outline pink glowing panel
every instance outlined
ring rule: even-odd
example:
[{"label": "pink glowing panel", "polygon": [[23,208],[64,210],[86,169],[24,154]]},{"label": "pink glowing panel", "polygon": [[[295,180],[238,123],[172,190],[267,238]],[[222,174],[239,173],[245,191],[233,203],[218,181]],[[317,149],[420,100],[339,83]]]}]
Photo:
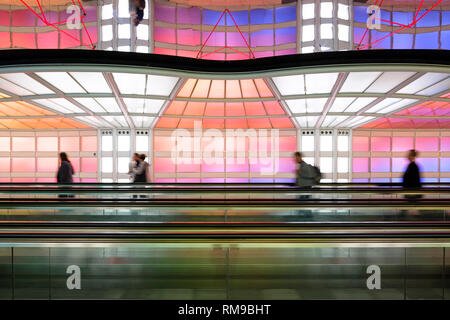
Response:
[{"label": "pink glowing panel", "polygon": [[153,165],[154,167],[154,171],[159,173],[164,172],[175,172],[175,164],[172,160],[171,158],[155,158],[154,161]]},{"label": "pink glowing panel", "polygon": [[217,159],[211,160],[213,159],[207,160],[208,159],[203,159],[202,163],[202,167],[201,171],[204,172],[224,172],[224,160],[222,159]]},{"label": "pink glowing panel", "polygon": [[12,137],[12,151],[35,151],[35,137]]},{"label": "pink glowing panel", "polygon": [[226,137],[226,151],[239,152],[248,152],[249,150],[249,139],[246,137],[232,137],[228,136],[230,137]]},{"label": "pink glowing panel", "polygon": [[295,172],[296,168],[296,164],[294,158],[280,158],[279,161],[279,171],[282,172]]},{"label": "pink glowing panel", "polygon": [[177,172],[200,172],[200,164],[196,164],[194,163],[194,159],[191,159],[190,164],[186,161],[182,161],[181,159],[178,159],[178,161],[182,162],[186,162],[184,163],[178,163],[177,166]]},{"label": "pink glowing panel", "polygon": [[58,31],[54,31],[52,32],[42,33],[38,33],[36,34],[37,38],[37,48],[40,49],[57,49],[58,47]]},{"label": "pink glowing panel", "polygon": [[81,40],[80,34],[80,30],[73,30],[65,29],[65,34],[61,34],[60,39],[60,49],[75,47],[82,45]]},{"label": "pink glowing panel", "polygon": [[209,89],[211,84],[211,80],[199,79],[192,93],[192,97],[195,98],[206,98],[208,95]]},{"label": "pink glowing panel", "polygon": [[0,172],[9,172],[10,170],[10,158],[0,158]]},{"label": "pink glowing panel", "polygon": [[176,53],[176,50],[172,49],[169,49],[156,47],[155,50],[155,54],[168,55],[174,55],[175,57]]},{"label": "pink glowing panel", "polygon": [[176,128],[180,120],[179,118],[173,118],[164,117],[160,118],[156,126],[158,128]]},{"label": "pink glowing panel", "polygon": [[186,101],[172,101],[168,107],[165,111],[164,114],[173,115],[182,115],[186,107],[187,103]]},{"label": "pink glowing panel", "polygon": [[12,158],[12,172],[34,172],[35,170],[35,158]]},{"label": "pink glowing panel", "polygon": [[390,158],[371,158],[371,172],[390,172]]},{"label": "pink glowing panel", "polygon": [[450,151],[450,137],[442,137],[441,140],[441,151]]},{"label": "pink glowing panel", "polygon": [[450,158],[440,158],[440,172],[450,172]]},{"label": "pink glowing panel", "polygon": [[438,160],[440,159],[434,158],[418,158],[416,161],[417,165],[418,163],[419,169],[423,172],[438,172]]},{"label": "pink glowing panel", "polygon": [[78,151],[80,150],[79,139],[80,141],[79,137],[60,137],[60,151],[64,152],[71,151]]},{"label": "pink glowing panel", "polygon": [[226,121],[225,125],[226,129],[246,129],[248,128],[247,121],[246,119],[226,119]]},{"label": "pink glowing panel", "polygon": [[80,180],[82,181],[80,182],[85,183],[97,183],[97,179],[85,178],[84,178]]},{"label": "pink glowing panel", "polygon": [[284,115],[285,113],[281,106],[280,105],[277,101],[264,101],[263,104],[265,108],[268,115]]},{"label": "pink glowing panel", "polygon": [[200,116],[204,114],[204,112],[206,104],[205,102],[188,102],[185,110],[184,111],[184,115],[190,116],[194,115],[196,116]]},{"label": "pink glowing panel", "polygon": [[244,102],[245,110],[246,115],[251,116],[266,115],[266,113],[262,103],[260,102]]},{"label": "pink glowing panel", "polygon": [[272,92],[263,79],[254,79],[254,81],[257,87],[258,92],[261,97],[273,97],[273,93]]},{"label": "pink glowing panel", "polygon": [[287,118],[272,118],[270,119],[273,128],[294,128],[294,125],[290,119],[290,118],[285,117]]},{"label": "pink glowing panel", "polygon": [[225,104],[222,102],[208,102],[206,105],[205,114],[203,115],[208,116],[224,116]]},{"label": "pink glowing panel", "polygon": [[74,170],[74,173],[76,173],[80,172],[80,158],[70,158],[71,163]]},{"label": "pink glowing panel", "polygon": [[4,151],[9,152],[10,150],[10,137],[0,137],[0,151]]},{"label": "pink glowing panel", "polygon": [[229,172],[248,172],[249,168],[249,166],[248,159],[240,158],[227,158],[226,161],[226,171]]},{"label": "pink glowing panel", "polygon": [[246,121],[248,121],[248,124],[249,128],[261,129],[266,128],[264,129],[268,129],[272,128],[270,121],[266,118],[256,119],[252,119],[250,118]]},{"label": "pink glowing panel", "polygon": [[420,152],[421,151],[438,151],[439,142],[439,138],[437,137],[416,137],[416,145],[415,149]]},{"label": "pink glowing panel", "polygon": [[[227,32],[227,46],[234,47],[247,47],[248,42],[249,44],[249,38],[248,33],[246,33],[242,32],[242,36],[239,32]],[[247,44],[245,43],[244,39],[244,37],[247,42]]]},{"label": "pink glowing panel", "polygon": [[85,136],[81,137],[81,151],[87,152],[88,151],[97,151],[98,146],[97,145],[97,137],[95,136]]},{"label": "pink glowing panel", "polygon": [[91,172],[96,173],[98,170],[98,166],[97,162],[98,162],[97,158],[81,158],[81,172]]},{"label": "pink glowing panel", "polygon": [[246,178],[226,178],[226,182],[229,183],[247,183],[250,181]]},{"label": "pink glowing panel", "polygon": [[153,147],[155,152],[162,151],[170,151],[175,148],[176,148],[176,140],[172,141],[172,139],[171,137],[159,136],[154,136],[154,143]]},{"label": "pink glowing panel", "polygon": [[175,23],[175,7],[169,6],[165,6],[155,2],[154,7],[154,19],[158,21],[161,21],[169,23]]},{"label": "pink glowing panel", "polygon": [[197,57],[197,51],[180,50],[178,50],[177,53],[178,56],[188,57],[195,58]]},{"label": "pink glowing panel", "polygon": [[207,183],[224,183],[224,180],[226,179],[220,178],[205,178],[201,179],[202,182]]},{"label": "pink glowing panel", "polygon": [[176,182],[181,183],[200,183],[200,179],[192,178],[180,178],[176,180],[178,181]]},{"label": "pink glowing panel", "polygon": [[369,137],[365,137],[355,136],[353,138],[353,143],[352,150],[355,151],[363,152],[365,151],[369,151]]},{"label": "pink glowing panel", "polygon": [[11,182],[20,183],[31,183],[35,182],[35,179],[33,178],[13,178],[12,177]]},{"label": "pink glowing panel", "polygon": [[34,49],[36,48],[35,43],[35,34],[33,33],[12,33],[12,47],[17,48],[21,48]]},{"label": "pink glowing panel", "polygon": [[295,136],[287,136],[283,137],[279,137],[279,150],[282,151],[296,151],[297,149],[297,140]]},{"label": "pink glowing panel", "polygon": [[36,182],[41,183],[55,183],[57,182],[56,178],[38,178],[37,177]]},{"label": "pink glowing panel", "polygon": [[392,158],[392,172],[404,172],[406,169],[409,163],[408,158],[407,160],[404,156],[403,158]]},{"label": "pink glowing panel", "polygon": [[374,152],[389,152],[391,149],[390,137],[371,137],[371,151]]},{"label": "pink glowing panel", "polygon": [[160,179],[155,179],[154,182],[161,183],[175,183],[175,179],[164,179],[158,178]]},{"label": "pink glowing panel", "polygon": [[[8,32],[0,32],[0,48],[10,48],[10,33]],[[1,17],[0,20],[1,22]]]},{"label": "pink glowing panel", "polygon": [[353,172],[368,172],[369,170],[369,159],[367,158],[353,158]]},{"label": "pink glowing panel", "polygon": [[255,98],[259,97],[259,93],[258,92],[255,84],[253,80],[249,79],[244,79],[246,80],[240,80],[242,90],[242,94],[244,98]]},{"label": "pink glowing panel", "polygon": [[202,125],[203,128],[206,129],[224,129],[224,119],[204,119]]},{"label": "pink glowing panel", "polygon": [[57,172],[58,168],[58,158],[37,158],[37,171],[40,172]]},{"label": "pink glowing panel", "polygon": [[31,10],[16,10],[12,11],[12,26],[35,26],[36,17]]},{"label": "pink glowing panel", "polygon": [[155,41],[169,43],[175,43],[175,29],[166,28],[160,27],[155,27],[154,29],[154,33]]},{"label": "pink glowing panel", "polygon": [[410,150],[414,148],[414,138],[412,137],[393,137],[392,140],[392,151],[397,152],[406,151]]},{"label": "pink glowing panel", "polygon": [[9,14],[10,14],[9,12],[4,10],[0,10],[0,25],[5,26],[9,26],[10,21]]},{"label": "pink glowing panel", "polygon": [[3,183],[9,183],[10,181],[10,179],[8,178],[0,178],[0,182]]},{"label": "pink glowing panel", "polygon": [[[211,35],[206,43],[206,46],[214,47],[215,46],[220,47],[224,47],[225,45],[225,33],[216,31],[215,32],[211,34]],[[207,32],[202,32],[202,39],[206,39],[202,41],[204,41],[207,39],[210,34],[210,31],[205,31]],[[209,58],[215,54],[211,54],[206,56],[207,57]]]},{"label": "pink glowing panel", "polygon": [[37,151],[58,151],[58,138],[56,137],[37,137]]},{"label": "pink glowing panel", "polygon": [[201,148],[203,152],[208,152],[213,155],[215,155],[215,152],[220,152],[224,151],[225,142],[225,138],[223,137],[203,137],[201,140]]},{"label": "pink glowing panel", "polygon": [[276,57],[277,56],[286,55],[296,54],[296,49],[289,49],[285,50],[280,50],[275,52]]},{"label": "pink glowing panel", "polygon": [[178,44],[184,45],[195,46],[200,45],[201,43],[200,35],[200,31],[196,31],[191,29],[179,29],[178,31],[177,29],[177,34]]}]

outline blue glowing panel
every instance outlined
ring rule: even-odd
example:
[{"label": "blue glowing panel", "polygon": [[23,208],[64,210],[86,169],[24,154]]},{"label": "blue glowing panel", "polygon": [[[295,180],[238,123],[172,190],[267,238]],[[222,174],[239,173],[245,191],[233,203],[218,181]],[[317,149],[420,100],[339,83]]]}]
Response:
[{"label": "blue glowing panel", "polygon": [[[366,30],[367,29],[363,28],[354,27],[353,33],[354,31],[354,38],[353,36],[354,42],[354,43],[359,44]],[[368,44],[368,32],[361,43],[361,45],[365,45]]]},{"label": "blue glowing panel", "polygon": [[450,178],[440,178],[440,182],[445,183],[450,183]]},{"label": "blue glowing panel", "polygon": [[392,158],[392,172],[404,172],[406,169],[409,163],[408,159],[404,158]]},{"label": "blue glowing panel", "polygon": [[265,178],[251,178],[250,181],[250,183],[272,183],[273,181],[273,179],[267,178],[263,179]]},{"label": "blue glowing panel", "polygon": [[390,158],[371,158],[371,172],[390,172]]},{"label": "blue glowing panel", "polygon": [[408,25],[413,22],[413,20],[415,13],[411,12],[393,12],[393,17],[392,21],[396,23],[404,25]]},{"label": "blue glowing panel", "polygon": [[445,30],[447,31],[441,31],[441,49],[445,49],[450,50],[450,30]]},{"label": "blue glowing panel", "polygon": [[248,11],[239,11],[235,12],[231,12],[231,17],[229,13],[227,13],[226,20],[227,26],[233,26],[235,25],[234,21],[235,21],[238,26],[244,25],[248,25],[249,23],[249,18]]},{"label": "blue glowing panel", "polygon": [[413,39],[413,35],[411,34],[403,34],[395,33],[393,36],[393,49],[411,49],[412,47]]},{"label": "blue glowing panel", "polygon": [[[387,36],[391,33],[387,32],[381,32],[373,30],[372,32],[371,30],[371,40],[372,44],[371,45],[372,48],[381,49],[390,49],[391,47],[391,37]],[[372,42],[379,40],[379,39],[383,39],[375,43]],[[368,35],[366,35],[366,38],[368,38]],[[385,37],[384,39],[381,38]]]},{"label": "blue glowing panel", "polygon": [[366,23],[367,21],[368,16],[367,11],[367,7],[363,6],[354,6],[354,21],[357,22]]},{"label": "blue glowing panel", "polygon": [[[430,11],[419,20],[416,24],[417,27],[432,27],[439,26],[439,19],[440,19],[439,15],[439,11]],[[421,10],[418,15],[416,19],[419,19],[422,15],[426,13],[427,10]]]},{"label": "blue glowing panel", "polygon": [[439,47],[439,32],[432,32],[428,33],[418,33],[416,34],[415,45],[415,49],[438,49]]},{"label": "blue glowing panel", "polygon": [[279,23],[291,21],[295,21],[296,19],[296,7],[294,6],[290,6],[288,7],[284,7],[276,8],[275,11],[275,23]]},{"label": "blue glowing panel", "polygon": [[295,179],[275,179],[275,183],[295,183]]},{"label": "blue glowing panel", "polygon": [[427,183],[433,183],[437,182],[436,183],[438,182],[438,178],[422,178],[421,181]]},{"label": "blue glowing panel", "polygon": [[438,159],[436,158],[418,158],[416,161],[417,165],[418,163],[419,169],[423,172],[437,172],[438,170]]},{"label": "blue glowing panel", "polygon": [[441,158],[440,161],[440,171],[443,172],[450,172],[450,158]]},{"label": "blue glowing panel", "polygon": [[449,25],[450,25],[450,11],[444,11],[440,12],[442,13],[442,26]]},{"label": "blue glowing panel", "polygon": [[287,28],[275,29],[275,39],[276,45],[287,43],[295,43],[296,41],[296,27],[289,27]]},{"label": "blue glowing panel", "polygon": [[273,46],[273,31],[274,30],[271,29],[267,30],[262,30],[255,32],[251,34],[251,45],[252,47],[257,46]]},{"label": "blue glowing panel", "polygon": [[367,183],[368,181],[368,179],[353,179],[353,182],[358,183]]},{"label": "blue glowing panel", "polygon": [[250,11],[250,21],[251,25],[262,24],[272,24],[273,22],[273,9],[266,9],[268,10],[262,9],[256,9]]},{"label": "blue glowing panel", "polygon": [[403,179],[401,178],[392,178],[391,181],[392,179],[392,183],[402,183],[403,181]]},{"label": "blue glowing panel", "polygon": [[371,182],[374,183],[388,183],[390,182],[390,178],[371,178]]},{"label": "blue glowing panel", "polygon": [[[221,11],[213,11],[204,9],[202,13],[202,18],[203,24],[208,25],[216,25],[222,15],[223,12]],[[224,26],[225,24],[225,17],[223,16],[218,24],[220,26]]]}]

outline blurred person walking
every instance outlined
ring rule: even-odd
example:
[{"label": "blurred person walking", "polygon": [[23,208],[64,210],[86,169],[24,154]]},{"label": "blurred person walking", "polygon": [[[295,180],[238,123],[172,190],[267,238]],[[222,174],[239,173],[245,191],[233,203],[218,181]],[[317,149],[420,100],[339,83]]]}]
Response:
[{"label": "blurred person walking", "polygon": [[[415,161],[419,153],[413,149],[409,151],[407,158],[410,162],[403,176],[403,180],[402,184],[404,188],[419,188],[422,186],[420,174],[420,169],[418,165],[417,165]],[[411,199],[417,199],[423,196],[419,194],[407,194],[404,198]]]}]

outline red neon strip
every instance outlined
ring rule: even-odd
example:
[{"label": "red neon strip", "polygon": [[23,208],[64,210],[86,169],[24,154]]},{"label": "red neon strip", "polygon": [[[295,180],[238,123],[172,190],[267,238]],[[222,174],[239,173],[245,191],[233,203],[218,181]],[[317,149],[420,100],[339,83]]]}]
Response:
[{"label": "red neon strip", "polygon": [[93,43],[89,33],[87,29],[83,20],[81,18],[81,24],[82,22],[85,31],[88,36],[89,41],[91,45],[92,49],[95,49],[95,47]]},{"label": "red neon strip", "polygon": [[226,48],[227,47],[224,47],[217,49],[211,52],[205,54],[201,56],[202,58],[214,53],[216,53]]},{"label": "red neon strip", "polygon": [[413,22],[413,24],[415,24],[422,19],[425,15],[429,13],[429,11],[430,11],[441,2],[443,1],[441,0],[440,0],[437,2],[428,10],[418,19]]},{"label": "red neon strip", "polygon": [[237,53],[241,54],[245,56],[246,56],[248,55],[244,53],[239,51],[240,50],[237,50],[231,47],[226,47],[226,48],[236,52]]},{"label": "red neon strip", "polygon": [[390,34],[389,34],[366,45],[358,49],[363,49],[386,38],[404,29],[408,27],[409,26],[405,26],[405,27],[400,28]]},{"label": "red neon strip", "polygon": [[413,22],[417,20],[416,19],[420,10],[420,9],[424,2],[424,0],[422,0],[420,5],[419,6],[417,11],[414,17]]},{"label": "red neon strip", "polygon": [[202,46],[197,54],[197,59],[199,55],[203,49],[209,39],[217,26],[219,23],[221,19],[225,13],[225,11],[223,11],[223,12],[213,29],[210,33]]},{"label": "red neon strip", "polygon": [[373,19],[377,20],[381,20],[379,21],[387,22],[393,24],[399,25],[400,26],[409,27],[412,25],[406,25],[402,24],[387,20],[375,18]]},{"label": "red neon strip", "polygon": [[42,15],[44,20],[47,21],[47,20],[44,13],[39,0],[36,0],[40,9]]},{"label": "red neon strip", "polygon": [[249,46],[249,45],[246,40],[237,24],[234,18],[231,13],[227,8],[226,10],[230,15],[235,25],[244,41],[247,47],[250,51],[252,55],[253,58],[255,58],[254,54],[253,53],[253,52]]}]

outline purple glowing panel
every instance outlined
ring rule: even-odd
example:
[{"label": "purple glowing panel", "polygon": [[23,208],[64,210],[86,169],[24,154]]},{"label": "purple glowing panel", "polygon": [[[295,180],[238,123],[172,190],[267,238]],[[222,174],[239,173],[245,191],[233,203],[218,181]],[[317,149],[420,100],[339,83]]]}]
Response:
[{"label": "purple glowing panel", "polygon": [[390,182],[390,178],[371,178],[371,180],[369,180],[373,183],[388,183]]},{"label": "purple glowing panel", "polygon": [[441,146],[440,151],[450,151],[450,137],[442,137],[441,140]]},{"label": "purple glowing panel", "polygon": [[391,148],[390,141],[390,137],[372,137],[371,140],[371,151],[374,152],[389,152]]},{"label": "purple glowing panel", "polygon": [[249,168],[249,166],[248,159],[242,159],[244,158],[239,159],[229,158],[231,159],[226,159],[226,171],[229,172],[248,172]]},{"label": "purple glowing panel", "polygon": [[417,165],[418,163],[419,169],[423,172],[437,172],[438,170],[438,158],[418,158],[416,161]]},{"label": "purple glowing panel", "polygon": [[[371,43],[371,48],[376,49],[390,49],[391,47],[391,37],[389,37],[390,32],[381,32],[373,30],[371,33],[371,39],[372,45]],[[368,38],[367,34],[365,38]]]},{"label": "purple glowing panel", "polygon": [[229,183],[247,183],[249,182],[247,178],[226,178],[226,182]]},{"label": "purple glowing panel", "polygon": [[154,182],[161,183],[175,183],[175,179],[155,179]]},{"label": "purple glowing panel", "polygon": [[296,37],[297,33],[296,31],[296,27],[287,27],[289,28],[284,28],[276,29],[275,32],[275,39],[276,39],[275,43],[276,45],[288,43],[295,43],[296,41]]},{"label": "purple glowing panel", "polygon": [[439,33],[437,30],[436,32],[422,33],[418,33],[416,34],[415,45],[415,49],[439,49]]},{"label": "purple glowing panel", "polygon": [[204,178],[200,180],[203,182],[206,183],[224,183],[225,179],[223,178]]},{"label": "purple glowing panel", "polygon": [[358,183],[367,183],[368,181],[368,179],[353,179],[353,182]]},{"label": "purple glowing panel", "polygon": [[404,158],[392,158],[392,172],[404,172],[406,169],[409,163],[408,159]]},{"label": "purple glowing panel", "polygon": [[224,172],[224,165],[223,160],[218,162],[214,161],[214,163],[208,162],[207,163],[204,159],[203,161],[202,166],[202,172]]},{"label": "purple glowing panel", "polygon": [[390,172],[390,158],[371,158],[371,172]]},{"label": "purple glowing panel", "polygon": [[416,137],[416,147],[415,149],[420,152],[423,151],[438,151],[439,139],[438,137]]},{"label": "purple glowing panel", "polygon": [[279,171],[282,172],[295,172],[296,168],[296,164],[294,158],[280,158],[279,161]]},{"label": "purple glowing panel", "polygon": [[353,172],[368,172],[369,170],[369,159],[367,158],[353,158]]},{"label": "purple glowing panel", "polygon": [[400,152],[407,151],[413,149],[414,149],[414,138],[412,137],[393,137],[392,140],[392,151],[395,152]]},{"label": "purple glowing panel", "polygon": [[271,29],[267,30],[262,30],[252,33],[251,37],[252,39],[252,43],[251,41],[252,46],[257,46],[255,47],[262,46],[273,46],[274,42],[273,35],[273,31],[274,30]]},{"label": "purple glowing panel", "polygon": [[188,24],[199,25],[200,23],[200,19],[201,13],[200,8],[195,7],[189,8],[178,7],[177,10],[177,16],[178,14],[177,23],[180,24]]},{"label": "purple glowing panel", "polygon": [[244,39],[239,32],[227,32],[226,37],[227,35],[227,45],[233,47],[247,47],[248,42],[249,44],[249,38],[248,33],[242,33],[245,38],[247,42],[247,44],[245,43]]},{"label": "purple glowing panel", "polygon": [[275,179],[275,182],[278,183],[295,183],[296,180],[294,179]]},{"label": "purple glowing panel", "polygon": [[403,179],[401,178],[392,178],[391,181],[392,179],[392,183],[402,183],[403,181]]},{"label": "purple glowing panel", "polygon": [[439,179],[437,178],[422,178],[422,180],[421,178],[422,182],[427,183],[435,183],[439,182]]},{"label": "purple glowing panel", "polygon": [[161,21],[171,23],[175,23],[175,7],[172,7],[161,5],[156,2],[154,2],[154,19],[158,21]]},{"label": "purple glowing panel", "polygon": [[178,181],[176,182],[181,183],[199,183],[200,181],[200,179],[190,178],[181,178],[176,180]]},{"label": "purple glowing panel", "polygon": [[[223,32],[219,32],[215,31],[214,33],[207,32],[203,32],[202,35],[204,40],[205,39],[206,46],[213,46],[224,47],[225,45],[225,33]],[[206,40],[210,34],[212,34],[211,35],[207,42]]]},{"label": "purple glowing panel", "polygon": [[272,24],[273,22],[273,9],[255,9],[250,11],[250,19],[251,25],[264,24]]},{"label": "purple glowing panel", "polygon": [[200,172],[200,164],[196,164],[190,163],[192,164],[186,163],[180,163],[178,164],[177,165],[177,172]]},{"label": "purple glowing panel", "polygon": [[273,179],[267,178],[251,178],[250,181],[250,183],[273,183]]}]

